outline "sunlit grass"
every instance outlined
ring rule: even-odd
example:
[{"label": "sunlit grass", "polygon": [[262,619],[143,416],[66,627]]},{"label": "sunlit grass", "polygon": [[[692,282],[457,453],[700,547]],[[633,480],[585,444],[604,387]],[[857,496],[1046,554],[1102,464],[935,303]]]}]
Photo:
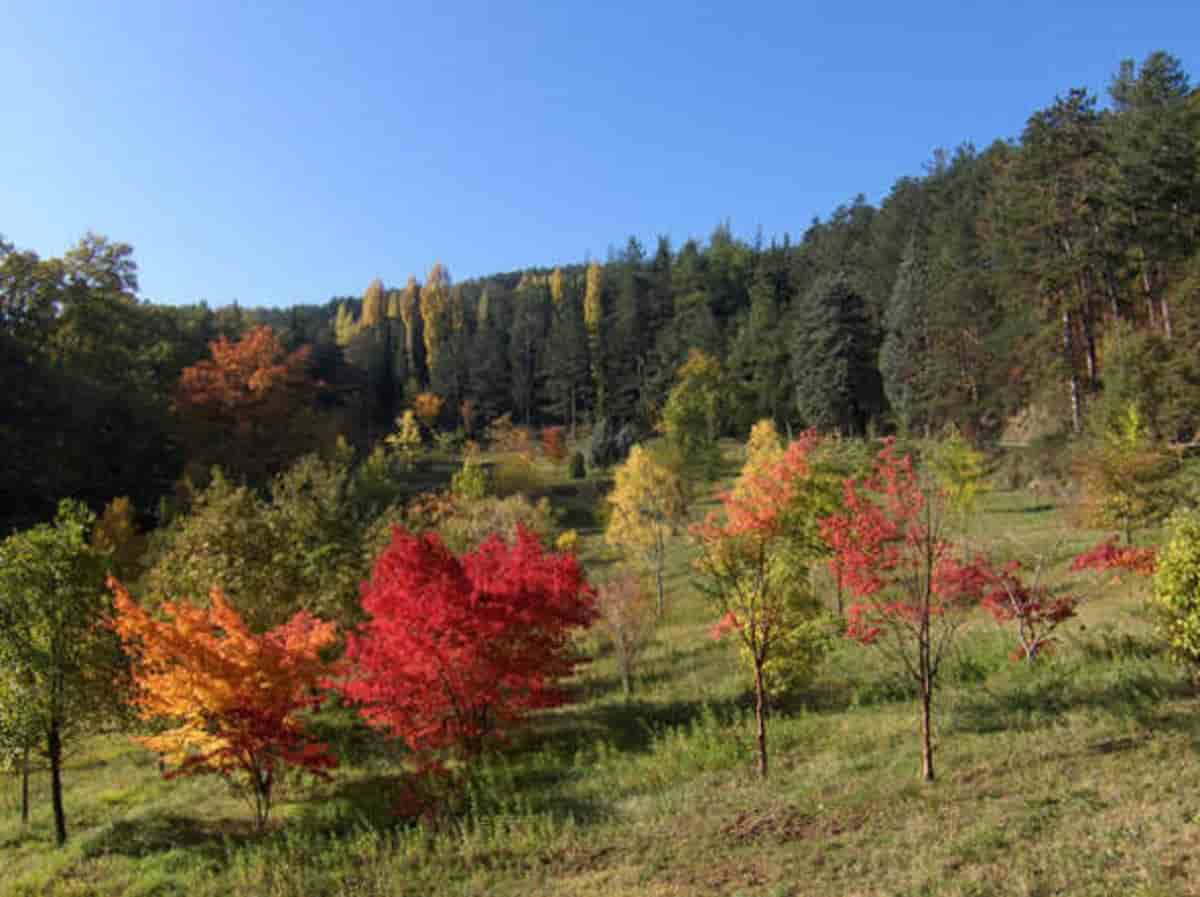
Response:
[{"label": "sunlit grass", "polygon": [[[71,841],[65,850],[54,850],[45,776],[34,775],[35,818],[26,832],[17,820],[16,780],[7,779],[0,800],[0,892],[27,895],[437,895],[1200,894],[1200,723],[1191,681],[1157,650],[1135,581],[1111,584],[1068,576],[1069,559],[1104,535],[1065,528],[1061,508],[1023,492],[987,494],[966,533],[970,545],[1011,558],[1050,553],[1052,581],[1075,582],[1088,599],[1054,652],[1033,667],[1008,661],[1012,637],[980,613],[947,665],[937,706],[939,781],[921,785],[912,688],[873,652],[848,642],[837,647],[807,694],[771,719],[773,775],[765,784],[754,777],[748,687],[732,646],[708,637],[713,614],[691,584],[691,549],[683,539],[671,550],[667,614],[637,673],[634,697],[623,701],[614,661],[593,634],[581,646],[595,657],[569,685],[577,701],[541,716],[482,761],[454,812],[421,826],[399,823],[391,812],[401,775],[400,753],[363,730],[348,712],[330,709],[319,722],[345,760],[333,783],[290,787],[270,833],[253,835],[248,809],[213,779],[161,780],[152,756],[120,736],[96,739],[71,756],[65,778]],[[595,512],[605,480],[568,481],[564,466],[538,468],[557,505],[578,524],[583,560],[600,575],[611,560]]]}]

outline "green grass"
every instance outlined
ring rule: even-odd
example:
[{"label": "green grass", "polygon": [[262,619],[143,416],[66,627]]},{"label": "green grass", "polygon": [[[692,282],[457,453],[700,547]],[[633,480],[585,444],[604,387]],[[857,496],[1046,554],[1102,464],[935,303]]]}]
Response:
[{"label": "green grass", "polygon": [[[937,783],[921,785],[912,688],[868,648],[840,644],[805,697],[771,719],[772,777],[765,784],[754,778],[748,686],[732,646],[708,638],[712,614],[691,586],[689,547],[680,542],[671,558],[667,617],[638,673],[636,697],[623,702],[613,660],[593,635],[582,646],[596,657],[571,684],[576,702],[541,716],[481,763],[454,812],[417,825],[399,823],[390,812],[403,777],[400,754],[341,711],[324,712],[318,724],[345,760],[333,783],[288,786],[271,832],[254,835],[246,807],[213,780],[162,781],[151,756],[123,738],[94,739],[73,753],[65,773],[70,845],[54,850],[44,775],[34,778],[35,815],[28,832],[17,821],[16,781],[6,779],[0,803],[0,893],[26,895],[486,895],[1053,895],[1200,894],[1200,724],[1192,682],[1157,650],[1134,584],[1078,580],[1089,598],[1054,654],[1033,668],[1009,662],[1010,636],[981,616],[963,635],[937,698]],[[1068,559],[1101,536],[1064,527],[1062,511],[1037,496],[1002,492],[987,496],[970,529],[974,545],[1015,556],[1053,551],[1052,578],[1065,581]],[[608,561],[597,513],[603,482],[572,483],[547,468],[549,495],[582,537],[584,559],[598,570]]]}]

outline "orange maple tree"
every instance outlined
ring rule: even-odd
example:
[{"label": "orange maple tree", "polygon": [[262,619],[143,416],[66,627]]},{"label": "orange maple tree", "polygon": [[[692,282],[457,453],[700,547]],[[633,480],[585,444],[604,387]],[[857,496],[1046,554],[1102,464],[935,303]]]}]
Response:
[{"label": "orange maple tree", "polygon": [[288,354],[271,327],[258,326],[236,341],[222,338],[209,344],[211,357],[183,370],[175,394],[175,412],[191,462],[203,469],[217,464],[235,478],[244,477],[258,483],[298,456],[319,447],[320,431],[314,409],[319,385],[310,375],[309,347]]},{"label": "orange maple tree", "polygon": [[325,745],[309,738],[301,713],[316,707],[321,699],[317,689],[327,677],[341,673],[341,665],[324,660],[321,653],[336,640],[336,627],[301,611],[288,622],[262,635],[251,632],[219,588],[212,589],[209,608],[182,602],[163,602],[160,616],[152,615],[133,599],[121,583],[110,576],[108,583],[115,596],[113,626],[132,662],[135,708],[142,720],[170,720],[176,724],[155,735],[135,739],[161,757],[165,777],[212,773],[224,777],[251,802],[259,830],[266,825],[271,810],[273,789],[283,771],[290,767],[323,778],[338,764]]},{"label": "orange maple tree", "polygon": [[818,484],[813,475],[813,454],[821,442],[816,431],[807,431],[783,450],[770,457],[751,456],[731,491],[720,493],[721,508],[690,529],[700,551],[694,565],[703,577],[700,586],[722,615],[711,631],[715,639],[735,632],[754,676],[758,773],[765,778],[768,772],[767,723],[771,674],[791,666],[799,670],[810,666],[822,653],[818,606],[810,588],[809,567],[824,551],[817,514],[821,506]]}]

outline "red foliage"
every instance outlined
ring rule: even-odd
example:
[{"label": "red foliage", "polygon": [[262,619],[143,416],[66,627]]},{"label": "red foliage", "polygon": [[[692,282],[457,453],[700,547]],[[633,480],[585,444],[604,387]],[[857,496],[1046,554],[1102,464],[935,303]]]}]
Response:
[{"label": "red foliage", "polygon": [[1019,646],[1014,655],[1016,659],[1033,660],[1053,643],[1052,632],[1065,621],[1075,616],[1078,600],[1075,596],[1057,596],[1046,585],[1026,583],[1021,576],[1021,565],[1014,560],[999,571],[987,570],[988,588],[982,602],[984,608],[1000,623],[1016,622],[1018,628]]},{"label": "red foliage", "polygon": [[1119,546],[1114,536],[1076,557],[1070,568],[1074,573],[1090,569],[1099,571],[1124,570],[1143,576],[1154,575],[1157,560],[1156,549],[1152,547],[1140,548],[1129,546]]},{"label": "red foliage", "polygon": [[941,509],[930,508],[908,455],[898,459],[890,439],[878,456],[873,474],[861,482],[845,481],[842,512],[822,520],[822,533],[834,554],[831,564],[844,582],[859,598],[871,598],[882,593],[886,599],[872,600],[850,609],[851,632],[869,633],[873,628],[864,621],[878,616],[910,619],[927,613],[943,617],[948,611],[965,609],[979,598],[987,578],[985,562],[981,558],[964,565],[950,556],[950,545],[937,531]]},{"label": "red foliage", "polygon": [[898,459],[891,439],[877,457],[873,474],[860,483],[848,479],[844,486],[843,511],[822,521],[822,533],[834,554],[834,571],[860,600],[849,608],[847,635],[867,645],[877,645],[895,659],[919,685],[922,704],[922,775],[928,781],[933,779],[932,701],[940,666],[962,621],[983,595],[990,576],[986,560],[979,558],[964,564],[951,557],[951,544],[941,537],[942,496],[923,489],[908,455]]},{"label": "red foliage", "polygon": [[346,697],[360,705],[365,720],[405,740],[415,750],[454,747],[469,753],[479,752],[485,738],[533,709],[557,705],[564,699],[554,682],[574,670],[569,641],[572,631],[590,624],[596,616],[592,592],[574,555],[547,553],[535,535],[520,527],[515,545],[493,536],[473,552],[457,558],[434,533],[416,537],[396,528],[391,543],[376,562],[371,581],[363,587],[362,607],[372,618],[350,638],[346,655],[356,669],[339,687]]}]

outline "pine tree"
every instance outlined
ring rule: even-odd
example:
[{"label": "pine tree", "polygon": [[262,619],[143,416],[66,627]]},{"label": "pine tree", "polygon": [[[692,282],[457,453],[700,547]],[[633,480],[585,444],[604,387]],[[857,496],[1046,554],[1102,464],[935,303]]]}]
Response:
[{"label": "pine tree", "polygon": [[578,420],[590,397],[592,386],[588,348],[588,333],[583,319],[581,303],[577,295],[567,293],[558,303],[552,322],[543,357],[545,383],[547,398],[546,410],[553,416],[569,424],[574,437]]},{"label": "pine tree", "polygon": [[592,261],[587,268],[584,304],[584,319],[588,334],[589,356],[594,387],[594,418],[598,419],[606,416],[608,396],[605,343],[605,311],[603,298],[604,282],[603,270],[597,261]]},{"label": "pine tree", "polygon": [[827,275],[817,280],[799,303],[792,330],[792,373],[796,394],[796,408],[804,424],[822,431],[836,431],[846,435],[861,435],[866,432],[868,423],[879,413],[882,395],[879,373],[875,365],[876,343],[863,300],[843,275]]},{"label": "pine tree", "polygon": [[930,431],[930,405],[934,398],[935,385],[932,370],[935,363],[934,354],[941,349],[933,344],[930,331],[930,275],[922,241],[915,235],[910,241],[898,273],[885,319],[886,334],[880,352],[880,368],[887,397],[903,432]]},{"label": "pine tree", "polygon": [[549,291],[546,285],[533,280],[526,280],[517,288],[510,342],[510,360],[512,399],[514,414],[526,424],[532,423],[533,415],[538,403],[538,389],[539,357],[545,330],[545,321],[549,299]]}]

